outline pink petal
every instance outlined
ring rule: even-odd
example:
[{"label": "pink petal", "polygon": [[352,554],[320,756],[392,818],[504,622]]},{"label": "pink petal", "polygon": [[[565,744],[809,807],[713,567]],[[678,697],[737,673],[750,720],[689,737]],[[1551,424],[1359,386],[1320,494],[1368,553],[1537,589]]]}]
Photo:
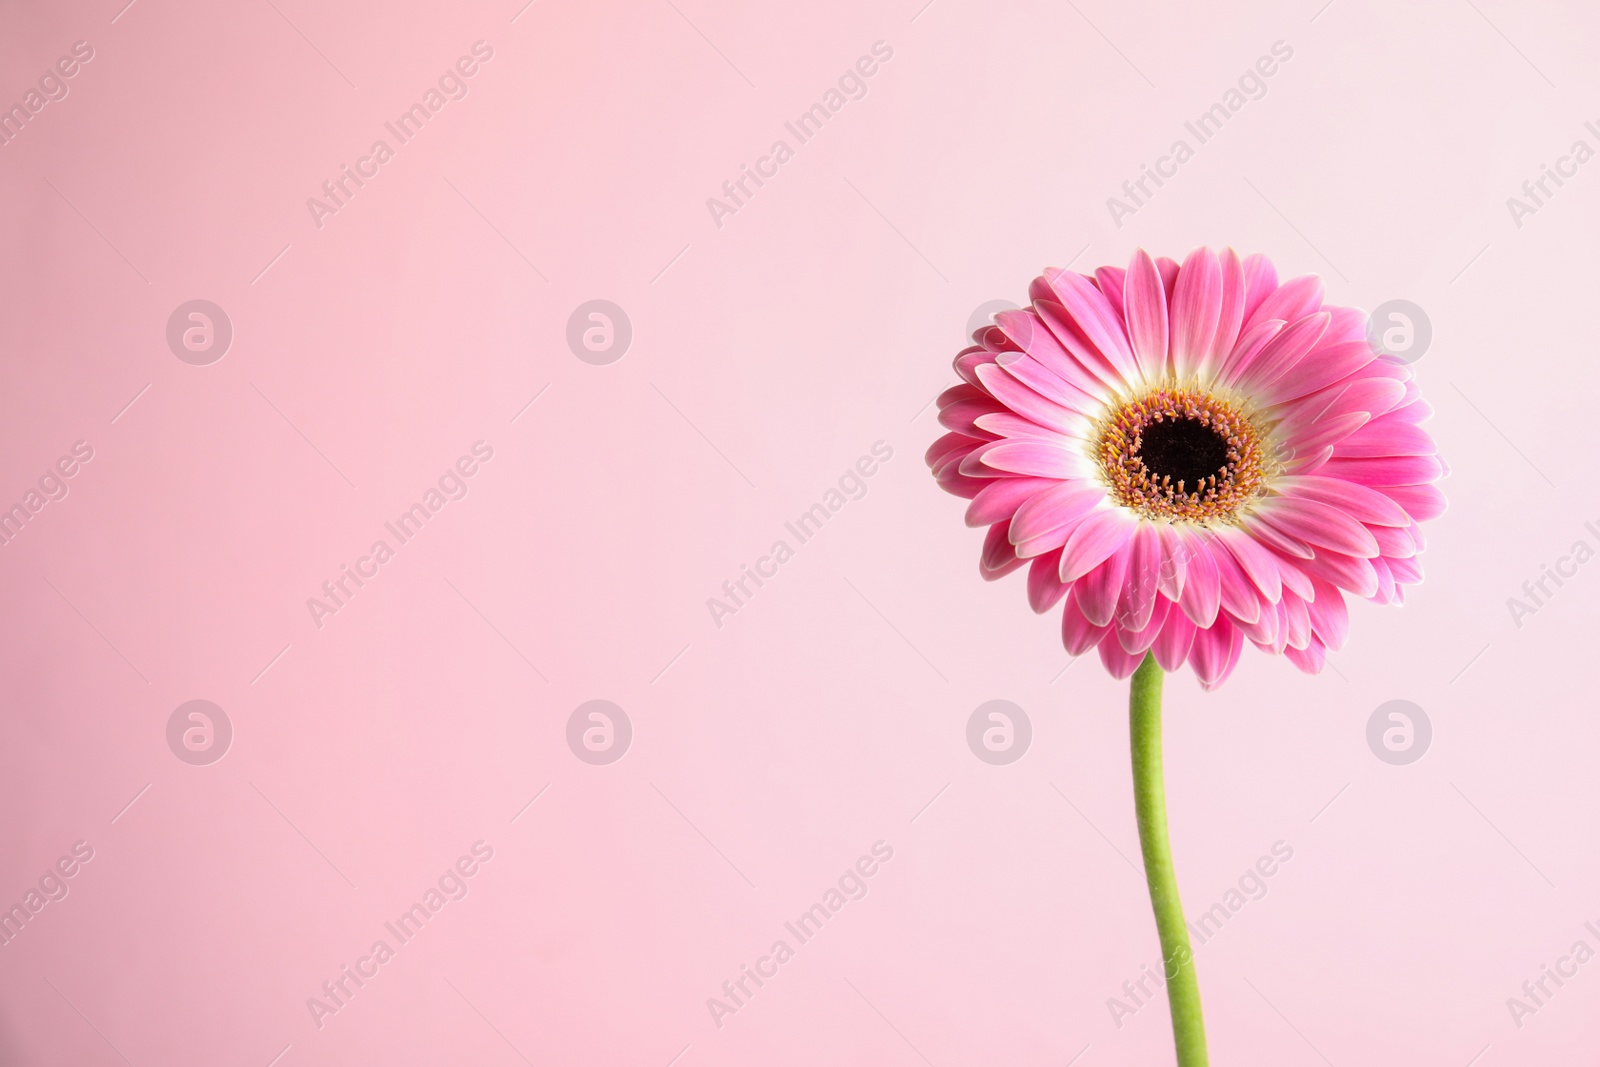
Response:
[{"label": "pink petal", "polygon": [[1145,657],[1145,653],[1131,654],[1125,652],[1117,641],[1102,640],[1098,647],[1102,663],[1114,679],[1125,679],[1131,676]]},{"label": "pink petal", "polygon": [[1348,636],[1349,626],[1348,608],[1340,591],[1329,583],[1318,580],[1314,583],[1316,591],[1316,597],[1307,605],[1312,631],[1316,638],[1330,649],[1335,650],[1342,648]]},{"label": "pink petal", "polygon": [[[1034,308],[1058,346],[1069,355],[1071,362],[1076,365],[1078,374],[1087,381],[1080,386],[1092,394],[1106,396],[1125,387],[1128,377],[1102,354],[1074,322],[1063,306],[1051,300],[1040,299],[1035,302]],[[1080,384],[1079,379],[1071,377],[1072,384]]]},{"label": "pink petal", "polygon": [[1196,634],[1196,626],[1182,610],[1168,610],[1161,632],[1150,647],[1160,666],[1169,673],[1182,667],[1187,658]]},{"label": "pink petal", "polygon": [[1327,328],[1331,316],[1324,312],[1308,316],[1292,322],[1258,350],[1252,359],[1248,357],[1229,361],[1226,383],[1242,391],[1252,392],[1277,380],[1302,360],[1321,339]]},{"label": "pink petal", "polygon": [[981,325],[972,332],[971,337],[974,343],[988,351],[993,352],[1005,349],[1010,346],[1003,332],[993,321]]},{"label": "pink petal", "polygon": [[1368,374],[1388,376],[1404,382],[1413,380],[1414,376],[1410,366],[1390,358],[1380,357],[1366,368]]},{"label": "pink petal", "polygon": [[961,448],[951,448],[942,444],[943,438],[930,447],[930,452],[935,448],[944,448],[940,454],[925,456],[935,476],[943,469],[965,463],[972,453],[995,442],[979,440],[963,434],[953,433],[944,436],[957,438],[966,443]]},{"label": "pink petal", "polygon": [[984,386],[995,399],[1011,410],[1040,425],[1066,432],[1082,425],[1082,415],[1046,398],[998,366],[992,364],[978,368],[977,374]]},{"label": "pink petal", "polygon": [[[1107,383],[1104,376],[1086,367],[1076,354],[1067,348],[1053,330],[1047,326],[1037,308],[1026,311],[1007,311],[998,313],[996,317],[1010,330],[1026,339],[1020,346],[1025,353],[1051,373],[1081,393],[1098,399],[1106,396]],[[990,361],[1000,363],[1000,355],[990,355]]]},{"label": "pink petal", "polygon": [[1314,675],[1319,674],[1326,660],[1325,650],[1320,642],[1314,640],[1304,650],[1286,649],[1283,654],[1292,664],[1305,673]]},{"label": "pink petal", "polygon": [[1072,582],[1097,567],[1126,543],[1133,530],[1136,520],[1119,509],[1110,507],[1089,514],[1074,531],[1064,548],[1061,563],[1060,579],[1065,582]]},{"label": "pink petal", "polygon": [[1114,629],[1119,643],[1127,653],[1141,653],[1148,651],[1161,634],[1169,613],[1175,611],[1171,601],[1158,597],[1152,601],[1151,617],[1143,628],[1131,629],[1119,626]]},{"label": "pink petal", "polygon": [[975,386],[979,384],[974,372],[975,366],[994,361],[995,353],[981,349],[966,349],[957,355],[953,362],[954,369],[962,379]]},{"label": "pink petal", "polygon": [[1129,553],[1123,548],[1119,548],[1100,564],[1074,583],[1074,595],[1086,618],[1095,625],[1109,625],[1113,622],[1125,579]]},{"label": "pink petal", "polygon": [[1370,558],[1379,555],[1379,547],[1374,537],[1362,523],[1345,511],[1321,500],[1298,495],[1290,495],[1270,499],[1261,505],[1255,519],[1267,521],[1277,528],[1314,547],[1327,548],[1350,555]]},{"label": "pink petal", "polygon": [[974,332],[972,336],[979,346],[991,357],[1007,351],[1017,351],[1021,347],[1014,342],[1001,326],[995,323]]},{"label": "pink petal", "polygon": [[1313,431],[1320,425],[1335,421],[1346,415],[1360,414],[1375,417],[1391,410],[1402,398],[1404,386],[1390,378],[1370,377],[1336,385],[1277,408],[1283,417],[1279,432],[1291,438]]},{"label": "pink petal", "polygon": [[989,526],[1002,521],[1009,521],[1021,505],[1035,495],[1061,483],[1052,479],[1019,477],[990,480],[968,506],[965,517],[966,524],[971,527]]},{"label": "pink petal", "polygon": [[1002,522],[991,526],[986,536],[980,559],[980,574],[987,580],[995,580],[1022,566],[1026,561],[1016,557],[1007,535],[1007,523]]},{"label": "pink petal", "polygon": [[1273,553],[1242,531],[1229,529],[1217,533],[1218,542],[1229,552],[1245,574],[1269,603],[1276,603],[1282,596],[1282,578],[1279,565]]},{"label": "pink petal", "polygon": [[1105,489],[1097,484],[1059,483],[1033,496],[1019,507],[1011,521],[1009,536],[1020,557],[1030,558],[1063,546],[1080,519],[1107,498]]},{"label": "pink petal", "polygon": [[1319,459],[1324,449],[1332,446],[1336,455],[1343,443],[1370,422],[1370,414],[1363,412],[1351,412],[1314,423],[1297,433],[1291,434],[1288,439],[1289,459],[1294,460],[1293,469],[1303,469],[1300,461],[1307,459]]},{"label": "pink petal", "polygon": [[[1219,576],[1219,605],[1236,619],[1248,624],[1257,622],[1261,613],[1264,596],[1231,552],[1220,545],[1208,553]],[[1191,612],[1190,617],[1201,627],[1209,626],[1215,617],[1203,618]]]},{"label": "pink petal", "polygon": [[1287,627],[1287,647],[1301,649],[1306,647],[1311,638],[1311,626],[1306,601],[1297,596],[1286,595],[1281,602]]},{"label": "pink petal", "polygon": [[1404,401],[1407,385],[1390,378],[1379,376],[1358,376],[1341,389],[1336,401],[1327,408],[1330,414],[1352,411],[1366,411],[1377,417],[1395,411]]},{"label": "pink petal", "polygon": [[1061,305],[1084,336],[1094,347],[1125,379],[1132,380],[1137,376],[1137,366],[1119,314],[1098,288],[1076,273],[1059,272],[1046,276]]},{"label": "pink petal", "polygon": [[1130,340],[1139,365],[1147,379],[1154,380],[1165,372],[1168,351],[1168,313],[1167,298],[1158,268],[1148,253],[1141,249],[1135,253],[1128,269],[1122,299]]},{"label": "pink petal", "polygon": [[1446,509],[1446,499],[1441,491],[1433,485],[1416,485],[1387,487],[1382,491],[1394,500],[1415,521],[1426,521],[1439,517]]},{"label": "pink petal", "polygon": [[1228,355],[1217,361],[1213,376],[1220,381],[1231,380],[1236,366],[1253,362],[1261,350],[1281,332],[1287,324],[1281,320],[1268,320],[1249,327],[1242,332]]},{"label": "pink petal", "polygon": [[1270,516],[1262,512],[1257,512],[1249,517],[1247,524],[1242,527],[1250,537],[1283,555],[1295,559],[1310,559],[1315,553],[1309,544],[1284,527],[1273,522]]},{"label": "pink petal", "polygon": [[1334,317],[1324,342],[1330,345],[1350,342],[1365,341],[1368,333],[1368,314],[1359,308],[1343,306],[1332,306],[1324,308]]},{"label": "pink petal", "polygon": [[1187,570],[1187,563],[1192,551],[1179,526],[1169,523],[1163,523],[1156,526],[1161,542],[1162,559],[1158,572],[1158,589],[1162,595],[1176,602],[1181,598]]},{"label": "pink petal", "polygon": [[1389,526],[1377,525],[1370,528],[1379,544],[1382,556],[1388,558],[1410,558],[1416,555],[1418,548],[1410,529],[1401,529]]},{"label": "pink petal", "polygon": [[1036,358],[1025,353],[1004,353],[996,356],[995,364],[1045,398],[1072,411],[1088,414],[1096,413],[1103,402],[1069,382]]},{"label": "pink petal", "polygon": [[[1431,405],[1419,397],[1411,400],[1398,407],[1388,414],[1389,418],[1416,426],[1432,418],[1434,411]],[[1410,396],[1415,384],[1407,382],[1407,395]]]},{"label": "pink petal", "polygon": [[1321,309],[1323,301],[1323,286],[1320,278],[1314,275],[1307,275],[1286,281],[1257,305],[1247,317],[1245,329],[1269,319],[1279,319],[1289,322],[1294,322]]},{"label": "pink petal", "polygon": [[987,484],[987,480],[972,478],[960,473],[958,464],[949,464],[934,472],[936,483],[945,491],[955,496],[965,499],[972,499]]},{"label": "pink petal", "polygon": [[1265,299],[1277,289],[1278,281],[1275,267],[1264,255],[1253,254],[1244,258],[1243,267],[1246,293],[1244,306],[1245,328],[1247,329],[1255,317],[1255,313]]},{"label": "pink petal", "polygon": [[1161,540],[1155,525],[1143,520],[1135,527],[1126,555],[1126,573],[1117,608],[1117,624],[1120,630],[1142,631],[1149,625],[1157,596],[1162,555]]},{"label": "pink petal", "polygon": [[976,421],[980,416],[1005,411],[1004,404],[986,395],[944,405],[939,409],[938,422],[946,429],[980,439],[997,439],[997,435],[980,427]]},{"label": "pink petal", "polygon": [[959,450],[953,450],[942,456],[931,467],[936,478],[942,478],[948,473],[955,471],[976,477],[1001,476],[987,468],[982,468],[981,472],[960,470],[973,460],[973,456],[996,442],[978,440],[961,435],[963,439],[972,442],[969,447]]},{"label": "pink petal", "polygon": [[1095,269],[1094,280],[1096,285],[1113,308],[1122,308],[1124,303],[1125,271],[1120,268],[1106,266]]},{"label": "pink petal", "polygon": [[1280,559],[1279,571],[1286,594],[1292,593],[1304,600],[1310,600],[1314,595],[1313,577],[1304,569],[1303,561],[1284,559]]},{"label": "pink petal", "polygon": [[1389,568],[1398,584],[1415,584],[1420,582],[1423,576],[1420,564],[1416,559],[1396,559],[1386,561]]},{"label": "pink petal", "polygon": [[1074,456],[1064,446],[1036,440],[1009,440],[995,443],[982,450],[981,462],[992,469],[1009,473],[1056,478],[1071,478],[1080,470]]},{"label": "pink petal", "polygon": [[[1000,347],[1008,351],[1028,351],[1035,338],[1048,332],[1036,316],[1026,309],[1007,309],[995,313],[993,318],[1004,342]],[[992,344],[994,339],[984,334],[981,343]]]},{"label": "pink petal", "polygon": [[983,459],[988,450],[1010,443],[1009,441],[982,441],[958,460],[960,473],[969,477],[991,479],[1008,477],[1008,473],[984,464]]},{"label": "pink petal", "polygon": [[1027,583],[1029,604],[1036,613],[1042,614],[1048,611],[1064,597],[1071,586],[1060,582],[1057,576],[1059,565],[1059,550],[1034,558],[1030,566]]},{"label": "pink petal", "polygon": [[957,432],[951,432],[943,435],[934,441],[925,452],[924,459],[928,466],[935,468],[954,458],[963,457],[985,442]]},{"label": "pink petal", "polygon": [[1184,581],[1179,603],[1184,613],[1198,626],[1209,627],[1216,619],[1221,603],[1221,582],[1217,557],[1202,533],[1190,533],[1185,536]]},{"label": "pink petal", "polygon": [[1276,405],[1309,395],[1343,380],[1372,362],[1375,356],[1366,340],[1329,345],[1326,333],[1321,344],[1276,381],[1260,390],[1256,400],[1265,405]]},{"label": "pink petal", "polygon": [[961,402],[975,400],[992,399],[990,393],[981,384],[977,385],[962,383],[950,387],[944,390],[936,397],[935,402],[938,408],[943,409]]},{"label": "pink petal", "polygon": [[1163,287],[1169,298],[1169,303],[1180,268],[1179,264],[1172,258],[1163,256],[1156,259],[1156,264],[1162,279]]},{"label": "pink petal", "polygon": [[1380,559],[1372,561],[1377,583],[1377,589],[1367,597],[1378,604],[1397,604],[1403,602],[1403,597],[1389,566],[1389,561]]},{"label": "pink petal", "polygon": [[1409,455],[1416,456],[1434,455],[1438,450],[1430,435],[1419,427],[1389,415],[1369,422],[1337,443],[1334,455],[1339,458],[1374,458]]},{"label": "pink petal", "polygon": [[1010,438],[1036,439],[1051,442],[1059,442],[1065,433],[1076,433],[1082,430],[1067,431],[1051,428],[1002,406],[1002,410],[988,412],[978,415],[973,421],[973,433],[995,440]]},{"label": "pink petal", "polygon": [[1211,376],[1226,361],[1238,339],[1244,320],[1247,283],[1242,263],[1234,249],[1227,247],[1220,256],[1221,290],[1219,304],[1219,316],[1210,350],[1202,359],[1199,369],[1202,376]]},{"label": "pink petal", "polygon": [[1045,273],[1032,279],[1028,289],[1028,296],[1031,303],[1036,304],[1043,299],[1056,303],[1056,296],[1050,285],[1048,276],[1057,272],[1058,268],[1046,268]]},{"label": "pink petal", "polygon": [[1256,597],[1257,616],[1253,622],[1246,622],[1233,615],[1228,616],[1238,628],[1255,643],[1275,654],[1282,653],[1287,636],[1286,612],[1281,601],[1276,604],[1266,604],[1257,592]]},{"label": "pink petal", "polygon": [[[1279,450],[1279,458],[1289,471],[1296,473],[1315,473],[1320,471],[1322,467],[1333,455],[1333,446],[1325,445],[1304,454],[1296,456],[1293,447],[1281,446]],[[990,416],[983,419],[986,423],[995,417]]]},{"label": "pink petal", "polygon": [[1078,604],[1076,587],[1073,585],[1071,594],[1066,598],[1063,611],[1062,624],[1063,645],[1072,656],[1079,656],[1096,646],[1109,632],[1109,626],[1096,626],[1087,620]]},{"label": "pink petal", "polygon": [[1210,690],[1221,684],[1237,664],[1242,647],[1242,633],[1224,618],[1220,618],[1213,627],[1197,632],[1190,651],[1189,660],[1203,688]]},{"label": "pink petal", "polygon": [[1296,475],[1280,477],[1275,486],[1287,496],[1308,498],[1334,507],[1360,522],[1395,527],[1408,527],[1412,521],[1390,497],[1376,490],[1352,481],[1320,475]]},{"label": "pink petal", "polygon": [[969,478],[960,471],[961,464],[965,462],[963,458],[956,456],[934,468],[932,472],[937,482],[941,484],[969,481],[976,483],[971,493],[965,494],[968,498],[973,497],[987,484],[988,479]]},{"label": "pink petal", "polygon": [[1335,457],[1322,468],[1321,474],[1330,477],[1336,477],[1377,487],[1427,484],[1444,475],[1445,467],[1437,456],[1401,456],[1355,459]]},{"label": "pink petal", "polygon": [[1329,551],[1318,553],[1316,558],[1301,565],[1313,576],[1320,578],[1342,589],[1363,597],[1371,597],[1378,589],[1378,577],[1373,560]]},{"label": "pink petal", "polygon": [[1174,374],[1181,379],[1193,375],[1211,351],[1221,314],[1222,286],[1220,267],[1216,254],[1206,247],[1191,252],[1180,270],[1173,293],[1171,327],[1171,360]]}]

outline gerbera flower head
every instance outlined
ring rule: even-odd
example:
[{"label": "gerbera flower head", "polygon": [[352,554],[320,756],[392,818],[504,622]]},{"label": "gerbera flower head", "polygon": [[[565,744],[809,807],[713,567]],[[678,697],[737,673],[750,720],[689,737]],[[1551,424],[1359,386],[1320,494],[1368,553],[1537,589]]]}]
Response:
[{"label": "gerbera flower head", "polygon": [[1434,483],[1447,471],[1422,424],[1431,414],[1406,364],[1374,352],[1361,310],[1324,304],[1323,284],[1315,275],[1280,282],[1269,259],[1201,248],[1179,263],[1138,251],[1127,268],[1102,267],[1090,275],[1050,268],[1031,284],[1027,309],[1000,312],[954,360],[961,381],[938,398],[943,434],[925,455],[941,487],[970,501],[966,522],[989,528],[979,563],[985,578],[996,579],[1027,564],[1030,605],[1041,614],[1061,604],[1063,644],[1075,656],[1095,647],[1112,675],[1128,677],[1149,652],[1167,672],[1190,663],[1204,688],[1215,688],[1234,670],[1245,639],[1315,674],[1348,635],[1346,592],[1381,603],[1400,603],[1406,586],[1420,581],[1421,522],[1442,514],[1445,499]]}]

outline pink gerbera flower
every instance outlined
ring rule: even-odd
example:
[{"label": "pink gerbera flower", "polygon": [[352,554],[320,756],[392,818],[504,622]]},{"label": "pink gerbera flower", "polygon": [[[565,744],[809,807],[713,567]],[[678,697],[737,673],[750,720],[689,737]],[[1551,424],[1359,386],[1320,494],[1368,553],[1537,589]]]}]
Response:
[{"label": "pink gerbera flower", "polygon": [[926,453],[941,487],[969,499],[968,525],[988,527],[980,568],[989,580],[1029,564],[1028,595],[1037,613],[1061,604],[1063,643],[1074,656],[1095,648],[1114,676],[1129,677],[1149,653],[1168,672],[1190,663],[1205,689],[1221,684],[1238,662],[1244,638],[1314,674],[1348,634],[1347,592],[1382,603],[1399,603],[1406,585],[1420,581],[1421,522],[1442,514],[1446,502],[1434,483],[1446,470],[1422,424],[1431,414],[1406,364],[1375,354],[1361,310],[1324,304],[1321,279],[1308,275],[1281,284],[1266,258],[1198,249],[1182,265],[1138,251],[1126,270],[1105,266],[1090,276],[1051,268],[1030,285],[1030,308],[1000,313],[954,361],[962,382],[939,397],[940,421],[949,430]]}]

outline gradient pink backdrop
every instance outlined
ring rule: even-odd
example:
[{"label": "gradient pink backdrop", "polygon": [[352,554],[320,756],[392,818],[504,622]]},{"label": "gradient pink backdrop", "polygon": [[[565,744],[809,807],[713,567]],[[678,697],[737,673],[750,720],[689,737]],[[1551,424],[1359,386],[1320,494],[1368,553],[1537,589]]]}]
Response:
[{"label": "gradient pink backdrop", "polygon": [[[700,0],[312,4],[306,0],[90,0],[0,5],[0,103],[10,104],[79,40],[95,55],[1,152],[0,508],[10,508],[80,439],[95,455],[0,553],[6,740],[0,760],[0,906],[11,907],[79,840],[95,855],[0,953],[0,1063],[37,1065],[639,1064],[1146,1064],[1171,1062],[1164,1003],[1116,1025],[1105,1001],[1160,952],[1136,857],[1122,685],[1063,655],[1054,621],[1028,612],[1020,578],[984,585],[959,503],[937,491],[920,460],[970,312],[986,299],[1021,299],[1039,269],[1229,244],[1326,277],[1331,299],[1367,307],[1402,297],[1427,309],[1435,338],[1417,365],[1449,461],[1451,512],[1430,528],[1426,581],[1402,611],[1358,605],[1350,644],[1319,679],[1253,653],[1219,693],[1170,680],[1168,759],[1174,845],[1189,911],[1203,912],[1280,839],[1294,856],[1197,956],[1217,1064],[1568,1064],[1595,1050],[1600,963],[1589,964],[1519,1029],[1505,1001],[1600,921],[1592,661],[1600,566],[1586,567],[1519,628],[1505,603],[1597,521],[1594,304],[1600,163],[1588,165],[1518,228],[1505,201],[1600,119],[1599,21],[1590,5],[1350,0],[1179,5],[957,1],[740,5]],[[450,505],[319,630],[305,604],[480,439],[495,453]],[[1149,204],[1117,228],[1104,203],[1278,41],[1294,56]],[[494,57],[338,214],[315,226],[305,202],[481,39]],[[880,439],[894,456],[745,608],[715,627],[705,603]],[[305,1004],[480,839],[495,851],[468,886],[320,1029]],[[879,839],[895,852],[853,901],[719,1029],[705,1005]],[[705,203],[881,40],[894,54],[826,127],[719,229]],[[1026,708],[1035,737],[1019,763],[989,767],[966,748],[967,716],[991,698]],[[1390,767],[1367,750],[1367,717],[1392,698],[1423,706],[1436,734],[1420,763]],[[566,746],[567,716],[597,697],[623,706],[635,736],[620,762],[591,767]],[[226,310],[235,338],[220,362],[193,367],[167,348],[168,315],[197,297]],[[220,704],[235,732],[220,762],[191,767],[167,748],[167,718],[192,698]],[[592,298],[625,308],[634,338],[620,362],[590,366],[567,349],[567,317]]]}]

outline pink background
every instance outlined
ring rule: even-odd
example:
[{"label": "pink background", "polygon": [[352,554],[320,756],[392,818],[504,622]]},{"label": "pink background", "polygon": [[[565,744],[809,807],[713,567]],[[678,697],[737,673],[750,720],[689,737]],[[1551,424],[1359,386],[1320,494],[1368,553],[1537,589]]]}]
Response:
[{"label": "pink background", "polygon": [[[1191,915],[1210,907],[1280,839],[1294,855],[1198,956],[1216,1063],[1538,1065],[1593,1054],[1600,962],[1588,964],[1519,1029],[1505,1001],[1600,923],[1592,659],[1600,565],[1587,565],[1519,628],[1505,604],[1597,521],[1593,240],[1600,213],[1600,163],[1590,163],[1518,228],[1505,202],[1600,118],[1593,7],[1486,0],[1179,5],[954,1],[761,5],[682,0],[318,4],[303,0],[90,0],[0,6],[0,102],[18,101],[80,39],[95,55],[1,152],[0,508],[10,508],[80,439],[95,455],[0,553],[6,740],[0,760],[0,907],[11,907],[79,840],[95,855],[0,953],[0,1063],[100,1065],[571,1064],[1145,1064],[1171,1062],[1164,1003],[1116,1024],[1106,1002],[1159,953],[1136,856],[1122,685],[1061,652],[1056,621],[1027,611],[1022,576],[984,585],[960,502],[938,493],[920,459],[970,313],[986,299],[1022,299],[1035,272],[1228,243],[1325,276],[1333,300],[1368,307],[1400,297],[1426,308],[1435,337],[1417,366],[1449,462],[1451,511],[1429,529],[1428,579],[1402,611],[1357,605],[1351,642],[1318,679],[1251,651],[1221,692],[1202,694],[1188,673],[1168,681],[1168,781],[1178,869]],[[305,204],[480,39],[494,58],[320,230]],[[705,603],[881,439],[894,458],[736,614],[715,626]],[[1117,228],[1104,204],[1281,39],[1294,55],[1147,205]],[[894,849],[868,886],[719,1029],[706,1005],[878,840]],[[321,629],[305,606],[480,439],[494,458]],[[480,839],[494,859],[320,1029],[306,1005]],[[720,229],[705,203],[881,40],[894,56]],[[180,362],[164,340],[172,310],[194,298],[220,304],[235,328],[231,349],[208,367]],[[1393,698],[1425,708],[1435,739],[1419,763],[1390,767],[1366,747],[1368,715]],[[966,747],[967,716],[993,698],[1025,708],[1035,736],[1020,762],[990,767]],[[225,759],[192,767],[167,748],[167,718],[193,698],[220,704],[235,729]],[[566,346],[567,317],[592,298],[625,308],[634,338],[620,362],[590,366]],[[634,738],[620,762],[589,766],[566,745],[568,715],[593,698],[625,708]]]}]

